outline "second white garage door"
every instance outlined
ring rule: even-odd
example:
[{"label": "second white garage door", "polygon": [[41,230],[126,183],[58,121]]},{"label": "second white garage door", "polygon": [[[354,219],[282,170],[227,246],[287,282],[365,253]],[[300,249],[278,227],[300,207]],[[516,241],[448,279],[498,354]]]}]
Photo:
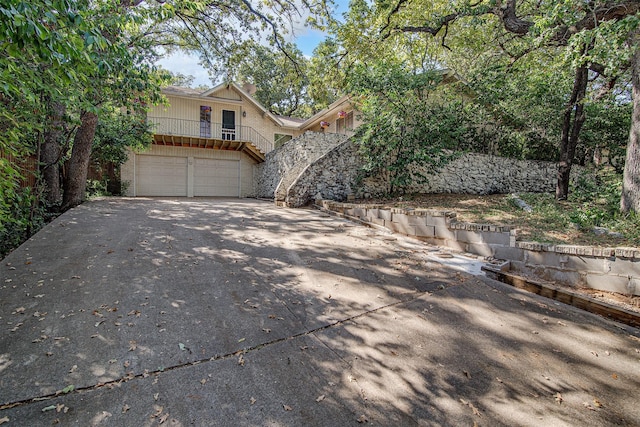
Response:
[{"label": "second white garage door", "polygon": [[194,196],[209,196],[232,197],[239,197],[240,179],[240,172],[239,161],[231,160],[208,159],[194,158]]}]

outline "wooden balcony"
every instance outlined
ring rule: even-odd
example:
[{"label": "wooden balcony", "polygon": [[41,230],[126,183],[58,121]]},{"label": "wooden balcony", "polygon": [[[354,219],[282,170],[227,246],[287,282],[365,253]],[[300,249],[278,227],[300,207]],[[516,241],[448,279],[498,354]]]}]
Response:
[{"label": "wooden balcony", "polygon": [[154,136],[154,143],[158,145],[240,151],[245,153],[258,162],[263,162],[267,153],[273,150],[273,144],[251,127],[235,125],[231,127],[227,126],[223,127],[222,123],[207,123],[196,121],[171,118],[147,117],[148,123],[153,126]]}]

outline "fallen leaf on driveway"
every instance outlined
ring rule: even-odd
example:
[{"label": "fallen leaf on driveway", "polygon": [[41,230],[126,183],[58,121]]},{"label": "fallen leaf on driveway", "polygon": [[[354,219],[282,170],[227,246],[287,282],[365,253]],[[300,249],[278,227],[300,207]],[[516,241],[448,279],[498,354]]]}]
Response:
[{"label": "fallen leaf on driveway", "polygon": [[325,395],[321,395],[316,398],[316,402],[320,402],[324,400],[325,399]]},{"label": "fallen leaf on driveway", "polygon": [[258,401],[253,397],[251,397],[250,401],[251,405],[253,405]]},{"label": "fallen leaf on driveway", "polygon": [[292,411],[293,408],[287,405],[283,405],[283,409],[286,411]]},{"label": "fallen leaf on driveway", "polygon": [[472,410],[474,415],[479,416],[480,418],[481,414],[480,411],[470,402],[469,402],[464,399],[460,398],[460,402],[467,406],[469,406]]},{"label": "fallen leaf on driveway", "polygon": [[618,377],[616,373],[614,373],[610,376],[614,379],[618,379]]},{"label": "fallen leaf on driveway", "polygon": [[556,393],[555,398],[556,402],[559,404],[561,404],[563,400],[563,399],[560,393],[558,393],[560,392]]},{"label": "fallen leaf on driveway", "polygon": [[368,419],[364,414],[360,416],[357,420],[358,423],[367,423],[368,421]]},{"label": "fallen leaf on driveway", "polygon": [[154,409],[156,412],[150,416],[151,419],[156,418],[162,415],[163,410],[164,410],[163,406],[155,405],[154,404]]},{"label": "fallen leaf on driveway", "polygon": [[137,344],[135,340],[130,340],[129,343],[129,347],[128,351],[135,351],[137,348]]},{"label": "fallen leaf on driveway", "polygon": [[16,308],[14,312],[11,313],[13,314],[19,314],[24,313],[26,309],[24,308],[26,307],[18,307],[20,308]]},{"label": "fallen leaf on driveway", "polygon": [[126,413],[130,408],[130,406],[126,404],[125,404],[122,409],[122,413]]},{"label": "fallen leaf on driveway", "polygon": [[2,418],[0,418],[0,425],[6,423],[7,423],[11,420],[6,416]]}]

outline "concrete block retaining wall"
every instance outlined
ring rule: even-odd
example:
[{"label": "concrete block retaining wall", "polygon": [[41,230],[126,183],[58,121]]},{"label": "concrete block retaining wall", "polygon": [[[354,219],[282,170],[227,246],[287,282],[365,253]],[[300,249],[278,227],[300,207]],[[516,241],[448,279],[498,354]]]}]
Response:
[{"label": "concrete block retaining wall", "polygon": [[425,209],[409,209],[393,208],[378,204],[364,204],[342,203],[329,200],[316,200],[316,207],[340,214],[367,224],[384,227],[394,232],[402,234],[436,245],[460,251],[509,261],[509,268],[514,271],[527,274],[534,274],[542,279],[573,286],[580,286],[632,295],[640,295],[640,248],[604,248],[568,245],[551,245],[532,242],[516,242],[516,230],[503,226],[458,222],[454,212]]}]

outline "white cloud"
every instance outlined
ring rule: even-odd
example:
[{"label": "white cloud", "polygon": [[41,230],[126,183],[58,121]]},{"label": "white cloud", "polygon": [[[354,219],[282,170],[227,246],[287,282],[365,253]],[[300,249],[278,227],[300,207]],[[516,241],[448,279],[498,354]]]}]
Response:
[{"label": "white cloud", "polygon": [[166,69],[175,73],[181,73],[185,75],[191,75],[195,77],[193,84],[195,86],[203,85],[206,86],[214,86],[206,69],[201,66],[197,55],[178,51],[164,57],[156,63]]}]

